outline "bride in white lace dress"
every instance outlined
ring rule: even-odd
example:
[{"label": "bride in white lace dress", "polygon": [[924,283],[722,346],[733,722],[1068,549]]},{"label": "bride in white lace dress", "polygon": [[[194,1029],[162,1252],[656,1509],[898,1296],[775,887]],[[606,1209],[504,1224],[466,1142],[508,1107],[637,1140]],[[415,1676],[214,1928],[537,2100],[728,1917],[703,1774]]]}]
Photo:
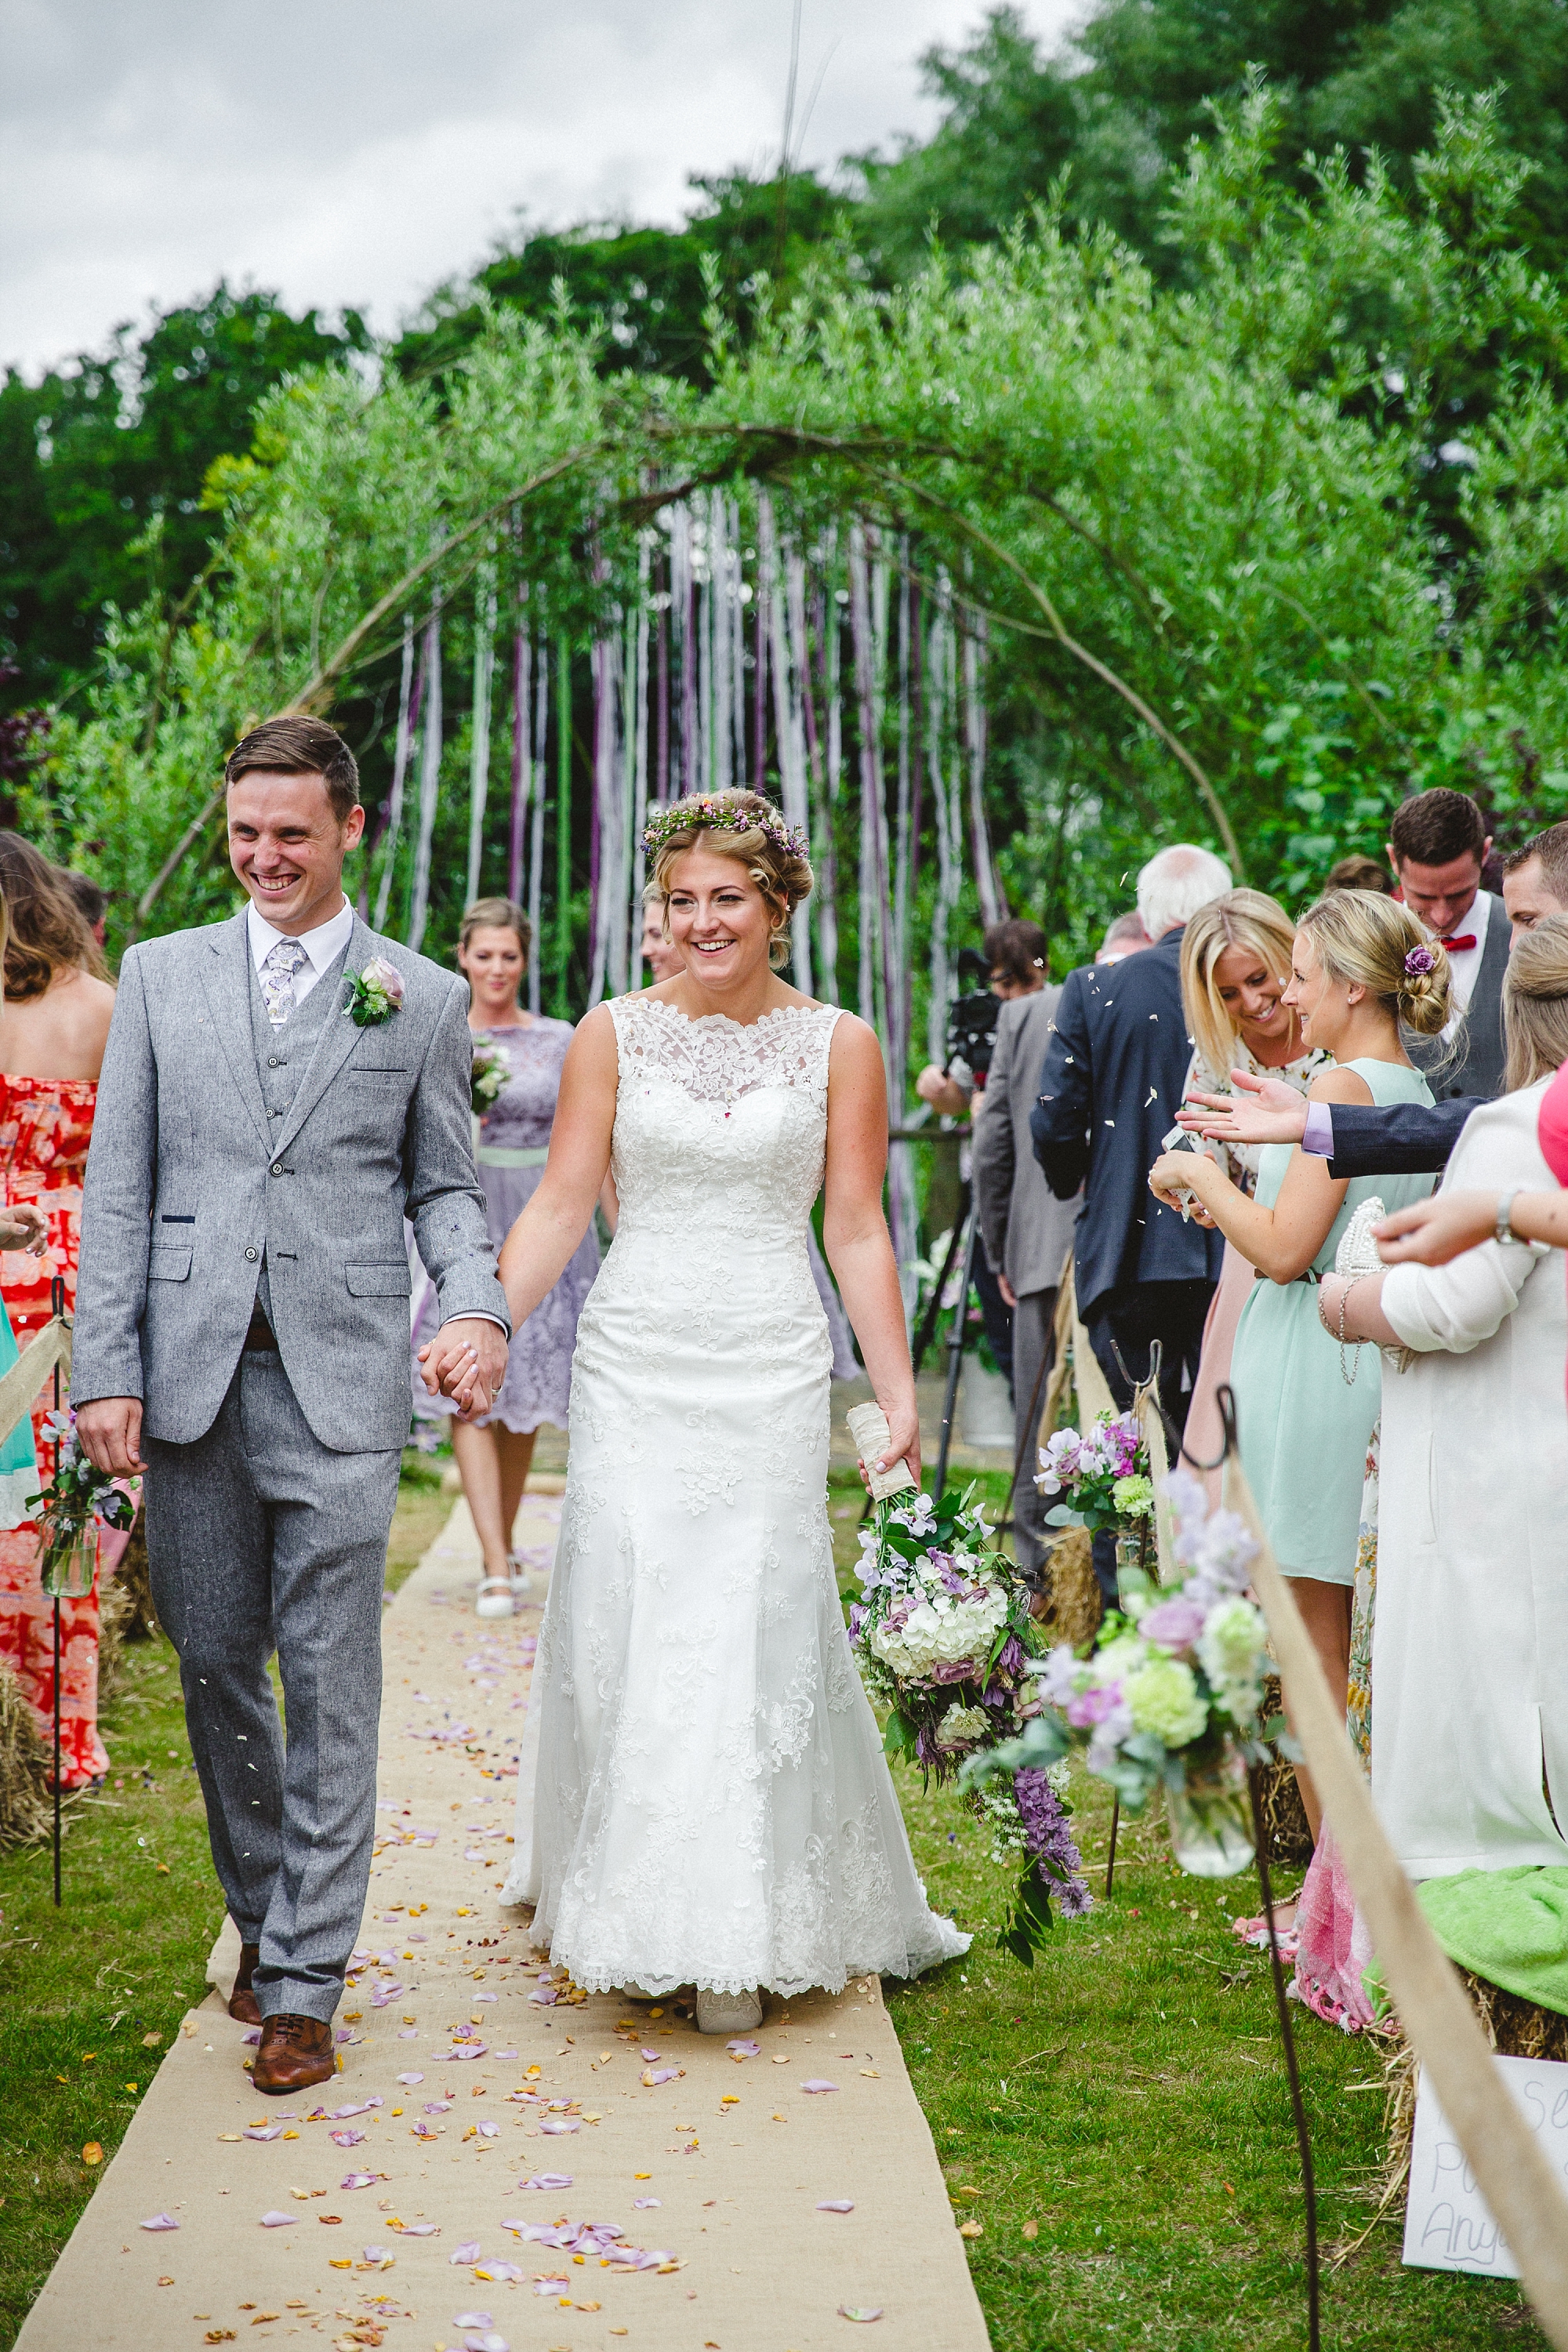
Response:
[{"label": "bride in white lace dress", "polygon": [[918,1471],[919,1430],[901,1303],[881,1201],[888,1130],[881,1049],[868,1026],[783,984],[769,965],[812,876],[771,803],[747,792],[661,811],[650,830],[670,929],[689,968],[674,980],[595,1009],[578,1027],[564,1066],[547,1172],[500,1255],[514,1325],[548,1292],[582,1237],[609,1165],[621,1203],[617,1234],[580,1318],[571,1393],[569,1475],[554,1574],[540,1637],[508,1901],[536,1906],[532,1936],[584,1987],[663,1993],[694,1983],[703,2030],[735,2032],[760,2018],[759,1990],[788,1996],[868,1971],[910,1976],[965,1950],[969,1939],[927,1906],[869,1706],[849,1655],[836,1584],[826,1510],[831,1346],[805,1246],[810,1211],[825,1182],[825,1244],[899,1456]]}]

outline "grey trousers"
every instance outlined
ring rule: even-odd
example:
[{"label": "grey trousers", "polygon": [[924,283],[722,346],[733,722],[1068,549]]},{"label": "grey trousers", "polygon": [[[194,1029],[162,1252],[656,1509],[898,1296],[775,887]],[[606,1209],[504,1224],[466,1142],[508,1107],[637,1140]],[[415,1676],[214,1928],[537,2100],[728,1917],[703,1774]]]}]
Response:
[{"label": "grey trousers", "polygon": [[[253,1984],[261,2011],[331,2019],[363,1916],[374,1838],[384,1561],[400,1463],[399,1452],[331,1453],[310,1432],[277,1353],[246,1351],[212,1428],[189,1445],[150,1441],[145,1491],[149,1570],[159,1617],[179,1654],[187,1727],[205,1801],[214,1864],[243,1941],[261,1948]],[[288,1723],[286,1741],[268,1668],[277,1651]]]},{"label": "grey trousers", "polygon": [[[1033,1482],[1037,1470],[1036,1433],[1050,1373],[1058,1287],[1019,1295],[1013,1317],[1014,1346],[1015,1459],[1022,1450],[1023,1463],[1013,1497],[1016,1555],[1026,1579],[1032,1582],[1042,1566],[1046,1551],[1046,1501]],[[1042,1364],[1046,1367],[1044,1381],[1039,1380]]]}]

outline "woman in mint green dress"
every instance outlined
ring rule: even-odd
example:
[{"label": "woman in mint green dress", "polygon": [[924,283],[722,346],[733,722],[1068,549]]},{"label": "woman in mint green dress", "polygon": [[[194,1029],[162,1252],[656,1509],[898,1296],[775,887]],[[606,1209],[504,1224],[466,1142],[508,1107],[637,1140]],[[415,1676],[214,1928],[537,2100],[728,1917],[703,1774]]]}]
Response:
[{"label": "woman in mint green dress", "polygon": [[[1367,1449],[1381,1408],[1381,1359],[1371,1349],[1342,1350],[1318,1317],[1318,1276],[1332,1268],[1341,1237],[1359,1202],[1375,1194],[1391,1213],[1431,1191],[1429,1174],[1333,1181],[1327,1162],[1291,1145],[1264,1148],[1255,1199],[1249,1201],[1210,1159],[1166,1153],[1151,1172],[1152,1188],[1163,1199],[1184,1186],[1258,1274],[1238,1328],[1231,1369],[1243,1466],[1282,1572],[1294,1580],[1293,1591],[1339,1705],[1346,1699],[1360,1508]],[[1335,1062],[1311,1083],[1309,1100],[1360,1104],[1431,1103],[1430,1088],[1405,1055],[1400,1026],[1435,1036],[1449,1020],[1447,959],[1407,909],[1378,893],[1340,890],[1321,900],[1302,917],[1293,942],[1291,980],[1280,1001],[1296,1008],[1304,1045],[1328,1049]],[[1314,1839],[1321,1810],[1307,1775],[1297,1770]]]}]

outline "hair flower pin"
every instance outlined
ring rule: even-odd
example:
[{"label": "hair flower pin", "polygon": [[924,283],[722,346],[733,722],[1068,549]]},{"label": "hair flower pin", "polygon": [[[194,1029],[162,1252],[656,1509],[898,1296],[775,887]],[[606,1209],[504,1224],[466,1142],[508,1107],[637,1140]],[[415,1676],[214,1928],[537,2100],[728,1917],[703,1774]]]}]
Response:
[{"label": "hair flower pin", "polygon": [[1408,951],[1404,960],[1404,971],[1408,977],[1426,977],[1436,970],[1436,958],[1432,949],[1424,945],[1419,945]]},{"label": "hair flower pin", "polygon": [[401,1007],[405,992],[405,980],[397,969],[383,958],[372,957],[360,973],[348,975],[350,995],[343,1011],[358,1028],[381,1024]]}]

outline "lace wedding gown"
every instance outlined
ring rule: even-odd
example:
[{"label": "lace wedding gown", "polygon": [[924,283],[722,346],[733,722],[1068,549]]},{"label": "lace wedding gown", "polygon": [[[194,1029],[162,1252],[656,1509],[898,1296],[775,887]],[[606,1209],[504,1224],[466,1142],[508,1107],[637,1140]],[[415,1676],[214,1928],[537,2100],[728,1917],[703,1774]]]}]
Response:
[{"label": "lace wedding gown", "polygon": [[808,1218],[823,1178],[832,1006],[787,1007],[745,1027],[720,1015],[691,1022],[660,1001],[628,996],[611,1004],[620,1065],[611,1161],[621,1207],[618,1232],[580,1318],[570,1405],[570,1468],[554,1573],[540,1634],[507,1901],[536,1904],[533,1937],[586,1989],[839,1990],[852,1973],[912,1975],[966,1949],[969,1938],[927,1906],[868,1704],[849,1654],[835,1580],[826,1504],[831,1346],[805,1253]]}]

